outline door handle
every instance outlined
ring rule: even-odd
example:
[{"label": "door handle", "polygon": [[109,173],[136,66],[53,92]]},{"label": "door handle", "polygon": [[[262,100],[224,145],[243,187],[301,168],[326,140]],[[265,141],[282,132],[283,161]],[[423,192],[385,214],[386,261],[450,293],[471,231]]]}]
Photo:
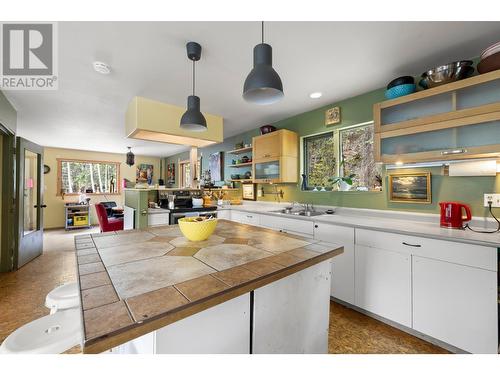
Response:
[{"label": "door handle", "polygon": [[319,227],[316,223],[314,226],[314,228],[318,228]]},{"label": "door handle", "polygon": [[142,212],[141,210],[141,215],[143,216],[147,215],[147,210],[143,210]]},{"label": "door handle", "polygon": [[418,248],[422,246],[419,244],[411,244],[404,242],[402,242],[402,244],[407,246],[414,247],[418,247]]},{"label": "door handle", "polygon": [[46,208],[47,206],[44,204],[40,205],[41,206],[37,205],[34,205],[34,208],[38,208],[38,207],[42,208]]}]

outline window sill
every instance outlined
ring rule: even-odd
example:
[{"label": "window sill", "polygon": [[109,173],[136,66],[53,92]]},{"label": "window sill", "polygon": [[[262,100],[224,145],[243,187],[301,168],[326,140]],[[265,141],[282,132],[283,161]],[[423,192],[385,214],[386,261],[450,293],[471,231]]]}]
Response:
[{"label": "window sill", "polygon": [[[116,192],[114,193],[65,193],[64,196],[79,196],[80,194],[84,194],[88,196],[96,196],[111,195],[118,196],[116,195],[121,195],[121,192]],[[56,196],[60,197],[63,195],[61,194],[56,194]]]},{"label": "window sill", "polygon": [[363,194],[370,193],[375,194],[382,193],[385,191],[381,190],[374,190],[360,191],[356,190],[342,191],[338,190],[322,191],[305,190],[301,190],[302,193],[323,193],[321,194],[330,193],[346,193],[350,194],[363,193]]}]

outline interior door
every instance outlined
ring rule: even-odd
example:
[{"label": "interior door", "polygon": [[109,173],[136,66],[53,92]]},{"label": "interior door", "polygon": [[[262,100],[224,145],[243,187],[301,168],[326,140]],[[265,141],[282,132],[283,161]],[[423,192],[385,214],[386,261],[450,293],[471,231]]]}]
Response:
[{"label": "interior door", "polygon": [[18,232],[17,250],[14,255],[14,265],[15,269],[19,268],[41,254],[43,250],[43,209],[45,206],[43,203],[43,147],[19,137],[17,137],[16,146],[16,155],[17,175],[16,188],[17,200],[16,209],[18,218],[17,222]]}]

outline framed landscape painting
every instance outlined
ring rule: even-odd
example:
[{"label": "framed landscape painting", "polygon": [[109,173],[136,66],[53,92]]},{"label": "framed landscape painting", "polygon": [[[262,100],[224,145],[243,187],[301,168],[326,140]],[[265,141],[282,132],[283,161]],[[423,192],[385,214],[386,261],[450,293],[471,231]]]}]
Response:
[{"label": "framed landscape painting", "polygon": [[424,173],[392,174],[389,175],[389,192],[390,196],[389,198],[391,202],[412,203],[423,203],[430,204],[432,200],[431,195],[431,175],[428,171]]}]

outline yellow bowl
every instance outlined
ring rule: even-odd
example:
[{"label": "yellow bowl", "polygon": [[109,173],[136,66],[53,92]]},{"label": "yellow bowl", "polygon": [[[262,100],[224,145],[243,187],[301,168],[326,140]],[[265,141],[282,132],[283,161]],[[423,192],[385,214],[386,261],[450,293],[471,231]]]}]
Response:
[{"label": "yellow bowl", "polygon": [[188,217],[186,218],[182,218],[178,220],[180,230],[187,239],[191,241],[203,241],[209,238],[214,231],[216,227],[217,223],[217,219],[213,219],[198,221],[196,217]]}]

